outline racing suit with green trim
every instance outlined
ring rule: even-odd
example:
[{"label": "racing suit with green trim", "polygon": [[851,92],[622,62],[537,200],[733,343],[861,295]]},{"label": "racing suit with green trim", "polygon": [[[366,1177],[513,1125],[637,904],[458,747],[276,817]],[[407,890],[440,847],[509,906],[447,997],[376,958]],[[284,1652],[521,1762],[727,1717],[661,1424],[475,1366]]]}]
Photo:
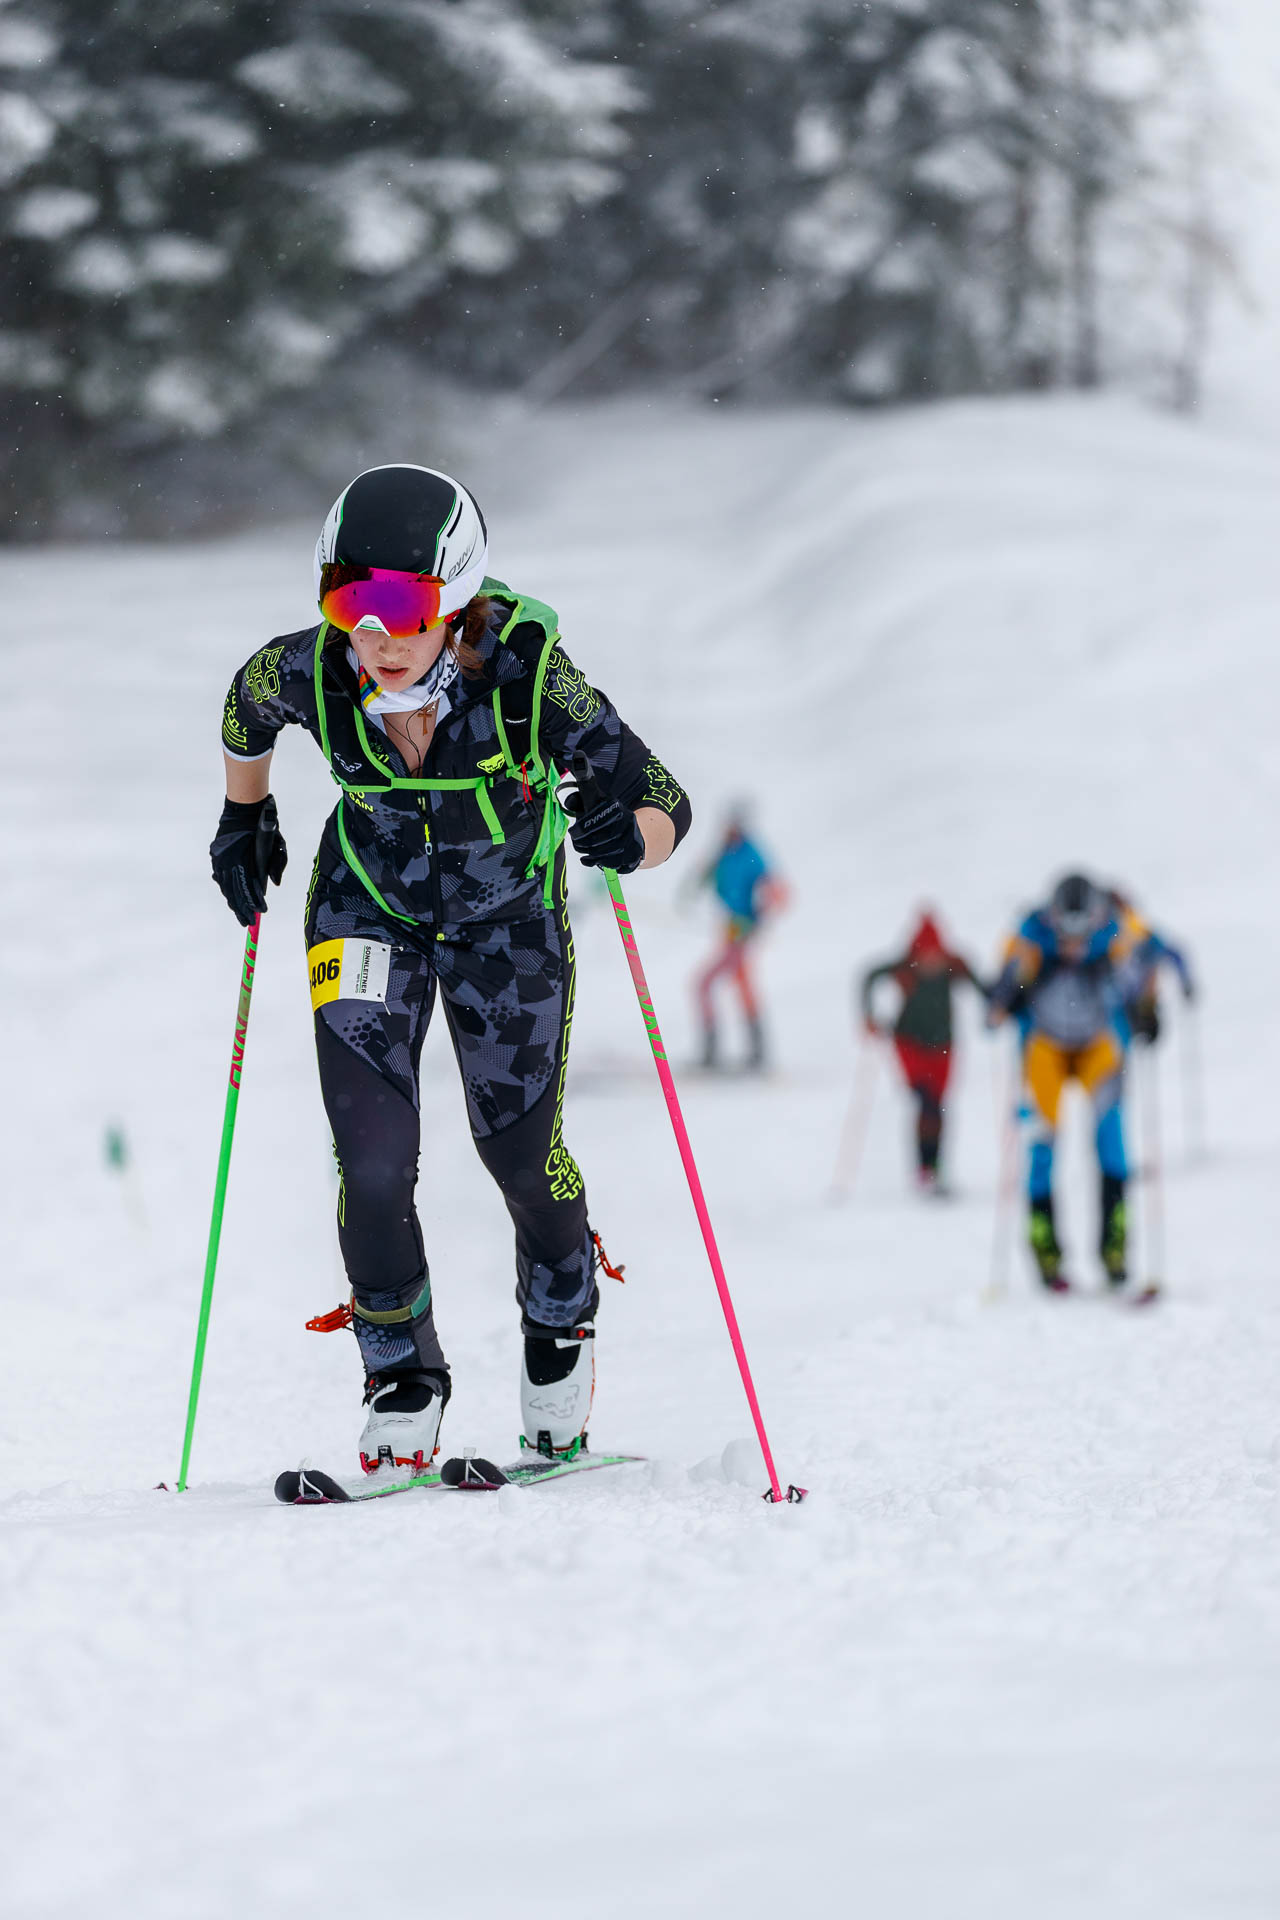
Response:
[{"label": "racing suit with green trim", "polygon": [[657,806],[672,816],[678,841],[690,824],[689,800],[656,758],[564,654],[551,610],[489,580],[492,616],[478,648],[482,670],[457,680],[417,775],[362,711],[344,636],[316,626],[263,647],[236,675],[224,713],[223,745],[235,758],[252,759],[270,751],[285,724],[302,724],[322,747],[344,795],[324,829],[307,902],[307,948],[331,956],[377,948],[386,971],[377,997],[344,997],[345,991],[316,1001],[315,1027],[322,1088],[341,1172],[339,1232],[367,1372],[417,1364],[447,1374],[434,1323],[428,1267],[414,1203],[419,1153],[418,1061],[438,990],[462,1073],[473,1138],[509,1209],[516,1231],[517,1297],[528,1332],[570,1327],[592,1316],[597,1300],[583,1177],[562,1138],[562,1106],[575,972],[561,844],[566,823],[553,794],[557,772],[582,750],[602,790],[630,807]]}]

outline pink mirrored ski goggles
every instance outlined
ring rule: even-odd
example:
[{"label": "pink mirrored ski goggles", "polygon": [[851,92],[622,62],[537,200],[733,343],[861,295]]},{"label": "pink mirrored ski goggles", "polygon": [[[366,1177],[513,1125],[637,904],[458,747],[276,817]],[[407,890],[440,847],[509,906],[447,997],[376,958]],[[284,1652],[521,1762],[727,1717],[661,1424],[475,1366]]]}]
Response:
[{"label": "pink mirrored ski goggles", "polygon": [[439,621],[443,582],[435,576],[331,562],[322,567],[319,605],[322,615],[332,626],[351,634],[368,615],[376,619],[391,638],[405,639],[425,632]]}]

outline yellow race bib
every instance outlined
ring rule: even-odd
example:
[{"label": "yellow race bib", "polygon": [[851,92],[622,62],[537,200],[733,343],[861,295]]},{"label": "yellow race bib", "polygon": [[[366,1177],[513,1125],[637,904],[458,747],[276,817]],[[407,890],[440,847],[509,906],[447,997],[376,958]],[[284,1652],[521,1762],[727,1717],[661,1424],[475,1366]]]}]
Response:
[{"label": "yellow race bib", "polygon": [[360,938],[342,938],[319,943],[308,950],[312,1011],[325,1003],[340,999],[355,999],[385,1003],[392,950],[392,946]]}]

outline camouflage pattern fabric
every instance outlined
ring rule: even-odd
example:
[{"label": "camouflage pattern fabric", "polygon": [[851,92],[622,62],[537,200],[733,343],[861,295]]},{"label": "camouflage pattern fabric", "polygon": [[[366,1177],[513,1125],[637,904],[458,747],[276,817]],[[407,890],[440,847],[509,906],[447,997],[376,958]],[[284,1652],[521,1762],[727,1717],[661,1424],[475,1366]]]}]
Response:
[{"label": "camouflage pattern fabric", "polygon": [[[574,964],[562,856],[557,866],[554,910],[514,922],[479,925],[442,939],[381,917],[326,832],[309,897],[307,948],[340,939],[373,940],[392,948],[384,1002],[338,998],[316,1008],[317,1051],[323,1092],[341,1172],[338,1236],[358,1309],[385,1314],[421,1298],[428,1270],[414,1199],[419,1157],[418,1060],[438,994],[443,1005],[464,1085],[471,1131],[482,1160],[498,1184],[516,1230],[517,1299],[525,1324],[536,1330],[571,1326],[593,1314],[598,1301],[583,1179],[562,1138],[563,1089],[573,1002]],[[428,1298],[416,1319],[385,1324],[356,1321],[367,1371],[412,1362],[446,1373]]]},{"label": "camouflage pattern fabric", "polygon": [[[321,682],[332,766],[352,789],[339,806],[348,845],[386,907],[397,917],[447,931],[480,921],[509,922],[534,916],[544,909],[543,874],[530,870],[542,828],[544,801],[523,779],[497,772],[487,790],[499,830],[497,838],[473,791],[378,791],[379,781],[409,773],[397,749],[360,712],[357,686],[342,645],[324,648]],[[691,812],[684,791],[600,691],[590,685],[557,643],[547,658],[537,746],[544,763],[567,770],[576,751],[584,752],[604,793],[629,806],[656,805],[672,816],[678,841],[687,829]],[[496,598],[480,647],[483,671],[453,681],[450,710],[437,729],[422,774],[433,778],[469,780],[504,763],[493,707],[494,690],[501,687],[504,716],[531,721],[535,679],[547,636],[532,622],[519,623],[504,642],[497,638],[511,607]],[[270,751],[284,726],[297,723],[322,741],[314,666],[317,626],[262,648],[238,673],[227,697],[223,723],[223,747],[235,757],[253,759]]]},{"label": "camouflage pattern fabric", "polygon": [[[563,651],[551,610],[494,589],[477,671],[452,682],[450,710],[436,728],[420,777],[460,783],[453,791],[387,787],[410,770],[386,736],[363,713],[343,634],[317,652],[319,625],[273,640],[241,667],[226,698],[222,740],[229,755],[249,761],[268,754],[285,726],[299,724],[320,744],[345,792],[324,831],[307,900],[307,947],[350,940],[373,941],[392,949],[383,998],[341,997],[345,983],[315,1008],[316,1040],[322,1087],[341,1170],[338,1233],[357,1308],[357,1332],[368,1371],[412,1362],[447,1374],[434,1325],[426,1256],[414,1203],[419,1151],[418,1065],[422,1043],[439,993],[458,1059],[476,1150],[498,1184],[516,1229],[517,1301],[527,1329],[569,1328],[595,1313],[597,1295],[582,1176],[562,1138],[563,1087],[573,998],[573,952],[565,895],[563,855],[556,856],[551,896],[536,860],[546,817],[546,795],[537,790],[536,763],[563,770],[583,751],[603,791],[628,806],[657,805],[672,817],[678,841],[688,829],[691,809],[682,788]],[[497,693],[515,767],[507,761],[493,705]],[[545,653],[541,701],[534,699]]]}]

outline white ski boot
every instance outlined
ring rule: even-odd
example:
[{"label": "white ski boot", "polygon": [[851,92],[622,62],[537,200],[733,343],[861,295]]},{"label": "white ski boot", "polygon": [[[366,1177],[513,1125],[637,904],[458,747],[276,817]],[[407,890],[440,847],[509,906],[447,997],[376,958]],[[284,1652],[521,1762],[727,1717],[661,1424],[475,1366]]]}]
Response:
[{"label": "white ski boot", "polygon": [[521,1375],[522,1444],[544,1455],[572,1457],[586,1445],[586,1429],[594,1392],[594,1324],[588,1321],[558,1334],[549,1330],[545,1335],[525,1336]]},{"label": "white ski boot", "polygon": [[439,1429],[448,1394],[447,1384],[442,1394],[440,1375],[414,1368],[368,1376],[364,1400],[369,1412],[359,1444],[361,1467],[370,1474],[389,1467],[406,1467],[417,1474],[428,1471],[437,1447]]}]

